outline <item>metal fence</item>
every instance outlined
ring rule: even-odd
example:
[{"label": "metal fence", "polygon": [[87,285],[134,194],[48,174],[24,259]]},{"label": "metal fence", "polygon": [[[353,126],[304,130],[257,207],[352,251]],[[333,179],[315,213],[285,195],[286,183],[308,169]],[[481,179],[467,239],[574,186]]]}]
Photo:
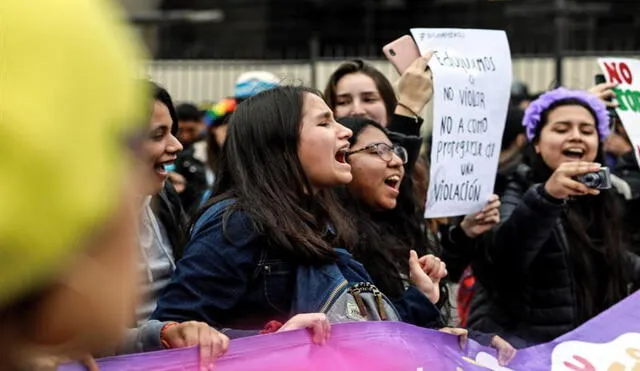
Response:
[{"label": "metal fence", "polygon": [[[330,75],[343,60],[309,62],[293,61],[248,61],[186,60],[184,61],[152,61],[148,64],[147,73],[153,80],[163,85],[170,91],[177,101],[189,101],[199,103],[213,101],[232,95],[235,81],[241,73],[253,70],[269,71],[280,77],[286,83],[307,85],[323,89]],[[513,58],[514,79],[527,83],[532,93],[544,91],[553,85],[555,80],[554,60],[550,58]],[[592,85],[594,74],[599,73],[596,57],[572,57],[564,59],[564,85],[571,88],[587,88]],[[371,60],[372,64],[381,71],[393,82],[397,79],[398,75],[390,64],[383,60]],[[630,57],[640,58],[640,55]]]},{"label": "metal fence", "polygon": [[[176,101],[187,101],[197,103],[213,102],[233,94],[235,81],[242,72],[254,70],[269,71],[280,77],[284,83],[311,86],[323,90],[330,75],[344,60],[308,62],[294,61],[248,61],[186,60],[184,61],[152,61],[148,64],[147,73],[150,78],[166,87],[170,92]],[[543,92],[553,86],[555,81],[555,66],[553,58],[513,58],[513,67],[514,80],[525,82],[529,87],[531,93]],[[593,85],[594,75],[599,72],[595,57],[570,57],[564,59],[564,86],[576,89],[586,89]],[[393,82],[399,77],[391,64],[384,60],[373,60],[368,61],[382,72]],[[427,133],[431,127],[432,107],[428,106],[423,113],[425,121],[424,129]],[[640,55],[626,57],[640,58]]]}]

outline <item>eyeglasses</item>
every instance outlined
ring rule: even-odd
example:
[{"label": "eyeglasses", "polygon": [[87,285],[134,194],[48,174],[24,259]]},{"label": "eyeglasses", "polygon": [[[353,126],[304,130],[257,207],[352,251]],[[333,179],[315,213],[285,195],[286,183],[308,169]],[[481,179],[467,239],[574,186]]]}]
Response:
[{"label": "eyeglasses", "polygon": [[382,159],[387,162],[391,161],[394,154],[398,156],[404,165],[408,162],[408,156],[407,152],[405,148],[397,145],[391,146],[385,143],[374,143],[357,150],[349,152],[346,155],[347,159],[351,155],[357,153],[366,151],[370,153],[375,153]]}]

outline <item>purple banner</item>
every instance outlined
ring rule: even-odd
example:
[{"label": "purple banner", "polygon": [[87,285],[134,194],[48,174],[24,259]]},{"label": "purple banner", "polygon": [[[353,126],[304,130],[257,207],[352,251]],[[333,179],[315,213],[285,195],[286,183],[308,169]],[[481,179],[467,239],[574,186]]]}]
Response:
[{"label": "purple banner", "polygon": [[[299,331],[258,336],[231,341],[229,352],[216,363],[216,371],[318,371],[322,370],[343,371],[353,370],[376,371],[469,371],[479,370],[510,371],[640,371],[640,291],[576,330],[550,343],[520,350],[508,367],[500,367],[495,358],[495,351],[470,341],[464,352],[460,350],[457,340],[454,336],[401,323],[381,322],[357,322],[332,326],[332,338],[323,346],[313,345],[306,331]],[[171,371],[199,371],[197,348],[190,348],[101,359],[99,363],[102,371],[137,371],[148,370]],[[66,365],[60,371],[83,371],[82,367],[75,365]]]}]

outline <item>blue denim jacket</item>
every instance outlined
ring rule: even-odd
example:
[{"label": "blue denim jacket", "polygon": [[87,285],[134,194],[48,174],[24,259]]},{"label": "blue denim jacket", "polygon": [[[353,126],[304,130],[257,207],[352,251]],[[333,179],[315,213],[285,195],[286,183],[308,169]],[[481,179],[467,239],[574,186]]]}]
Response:
[{"label": "blue denim jacket", "polygon": [[[171,281],[160,298],[152,318],[164,321],[176,321],[180,322],[193,320],[205,322],[223,331],[232,338],[257,334],[271,319],[284,322],[295,314],[319,311],[331,294],[345,279],[350,282],[372,282],[365,269],[344,250],[337,249],[339,259],[337,263],[343,275],[327,274],[328,269],[302,266],[294,260],[269,250],[267,240],[256,231],[254,225],[245,213],[238,211],[231,214],[223,228],[223,213],[234,200],[225,200],[211,206],[195,223],[192,235]],[[393,302],[403,321],[425,327],[442,326],[440,311],[416,288],[409,288],[402,299]]]},{"label": "blue denim jacket", "polygon": [[[292,309],[294,313],[320,312],[330,304],[342,291],[346,290],[349,284],[364,282],[373,282],[363,265],[354,259],[350,253],[343,249],[336,248],[338,259],[335,265],[326,265],[321,267],[299,266],[297,272],[296,288]],[[422,327],[436,328],[444,325],[443,317],[435,305],[430,302],[421,292],[411,285],[405,292],[401,299],[391,301],[403,321]]]}]

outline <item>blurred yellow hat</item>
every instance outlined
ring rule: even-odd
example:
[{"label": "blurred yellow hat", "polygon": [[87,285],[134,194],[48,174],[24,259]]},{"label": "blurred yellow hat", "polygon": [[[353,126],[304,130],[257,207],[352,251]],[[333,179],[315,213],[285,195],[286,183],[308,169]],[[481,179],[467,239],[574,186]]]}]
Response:
[{"label": "blurred yellow hat", "polygon": [[44,282],[62,269],[89,231],[98,226],[115,210],[121,176],[126,166],[125,137],[144,121],[145,86],[135,78],[143,56],[135,35],[125,26],[123,14],[106,0],[57,0],[37,1],[0,0],[0,308]]}]

